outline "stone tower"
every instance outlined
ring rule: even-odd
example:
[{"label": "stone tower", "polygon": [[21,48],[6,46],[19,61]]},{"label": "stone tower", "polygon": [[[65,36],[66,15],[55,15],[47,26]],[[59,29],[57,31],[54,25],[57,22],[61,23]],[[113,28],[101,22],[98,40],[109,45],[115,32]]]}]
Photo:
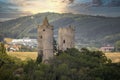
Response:
[{"label": "stone tower", "polygon": [[53,26],[50,25],[47,19],[47,17],[45,17],[45,18],[42,25],[38,26],[38,56],[41,56],[42,58],[42,62],[44,62],[44,63],[48,62],[49,59],[53,57]]},{"label": "stone tower", "polygon": [[65,28],[60,28],[58,32],[58,49],[64,51],[68,48],[74,48],[74,41],[75,33],[74,35],[75,31],[74,28],[70,26]]}]

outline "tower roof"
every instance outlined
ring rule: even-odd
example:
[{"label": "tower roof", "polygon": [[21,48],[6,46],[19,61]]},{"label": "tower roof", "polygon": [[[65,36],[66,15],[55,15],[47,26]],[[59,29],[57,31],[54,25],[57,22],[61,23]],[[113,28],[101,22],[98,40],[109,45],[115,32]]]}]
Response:
[{"label": "tower roof", "polygon": [[49,25],[49,23],[47,18],[46,16],[43,22],[43,25]]}]

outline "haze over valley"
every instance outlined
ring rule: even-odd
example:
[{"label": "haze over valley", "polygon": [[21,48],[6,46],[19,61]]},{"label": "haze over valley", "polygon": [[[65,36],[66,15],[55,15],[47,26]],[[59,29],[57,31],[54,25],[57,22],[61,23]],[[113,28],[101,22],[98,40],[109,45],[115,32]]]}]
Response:
[{"label": "haze over valley", "polygon": [[58,32],[57,32],[59,27],[67,27],[71,25],[75,27],[76,31],[75,36],[76,34],[76,44],[79,45],[88,45],[95,46],[109,44],[113,45],[116,41],[120,39],[120,26],[119,28],[120,22],[120,18],[119,17],[113,18],[115,17],[108,17],[96,16],[92,16],[76,14],[67,13],[63,14],[55,13],[40,13],[35,15],[23,17],[8,21],[0,23],[0,29],[2,29],[1,33],[3,33],[5,37],[19,38],[28,37],[33,38],[37,38],[37,26],[42,23],[42,19],[43,20],[45,16],[47,16],[50,23],[51,24],[54,26],[54,31],[55,35],[53,36],[57,37]]}]

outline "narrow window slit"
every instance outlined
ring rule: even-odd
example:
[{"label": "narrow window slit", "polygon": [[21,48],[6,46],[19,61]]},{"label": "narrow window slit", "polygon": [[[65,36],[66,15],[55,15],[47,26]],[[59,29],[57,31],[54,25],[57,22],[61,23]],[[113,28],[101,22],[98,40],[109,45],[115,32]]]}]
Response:
[{"label": "narrow window slit", "polygon": [[65,43],[65,40],[63,40],[63,43]]}]

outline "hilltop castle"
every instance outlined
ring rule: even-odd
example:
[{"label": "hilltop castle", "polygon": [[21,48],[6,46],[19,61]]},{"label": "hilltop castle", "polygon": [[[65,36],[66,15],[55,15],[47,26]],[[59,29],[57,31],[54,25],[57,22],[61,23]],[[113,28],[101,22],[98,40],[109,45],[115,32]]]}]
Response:
[{"label": "hilltop castle", "polygon": [[[40,24],[38,27],[38,56],[41,56],[42,58],[42,62],[47,63],[45,62],[49,62],[47,61],[54,56],[53,49],[54,51],[53,47],[54,46],[53,44],[53,39],[54,41],[53,37],[54,33],[53,28],[54,30],[53,26],[50,25],[47,19],[47,18],[46,16],[43,22],[41,26]],[[70,26],[71,27],[64,28],[60,28],[58,32],[58,50],[60,50],[64,51],[69,48],[73,48],[74,46],[74,28]]]}]

